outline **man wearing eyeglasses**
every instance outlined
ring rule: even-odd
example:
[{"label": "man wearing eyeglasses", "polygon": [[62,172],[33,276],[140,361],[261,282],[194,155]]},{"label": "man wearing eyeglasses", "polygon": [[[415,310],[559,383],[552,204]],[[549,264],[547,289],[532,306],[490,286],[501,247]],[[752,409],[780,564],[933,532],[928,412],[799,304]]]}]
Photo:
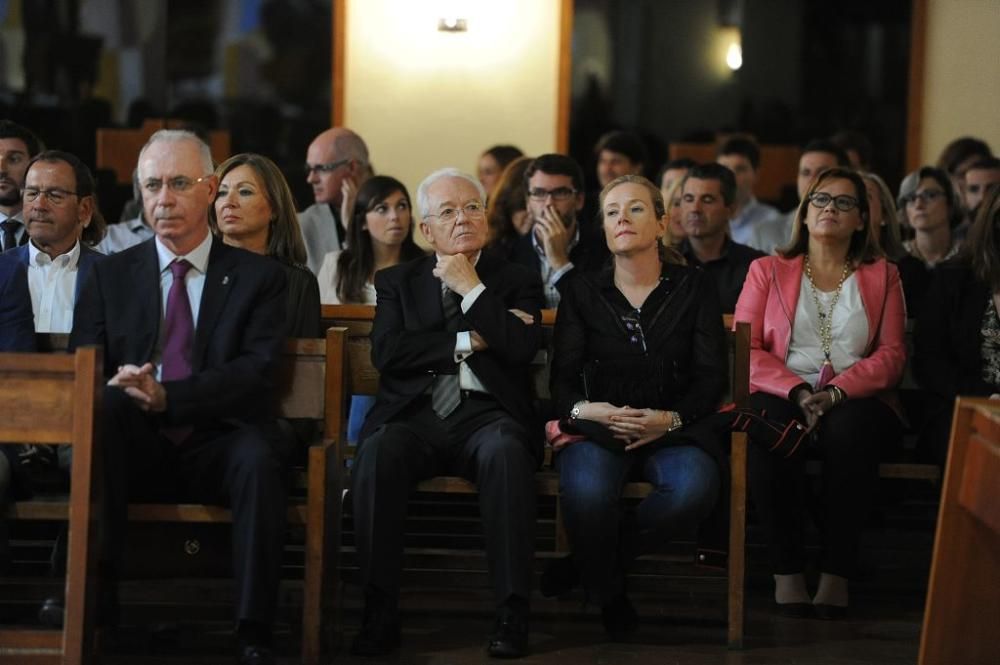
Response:
[{"label": "man wearing eyeglasses", "polygon": [[28,243],[28,235],[23,221],[21,191],[29,161],[42,150],[41,142],[29,129],[7,120],[0,120],[0,253]]},{"label": "man wearing eyeglasses", "polygon": [[92,266],[105,257],[91,248],[102,239],[106,224],[97,207],[95,196],[95,182],[88,168],[74,155],[60,151],[46,151],[33,158],[27,168],[22,194],[23,216],[31,242],[10,251],[27,267],[34,315],[35,331],[41,333],[69,333],[72,328],[74,307]]},{"label": "man wearing eyeglasses", "polygon": [[312,187],[315,203],[299,214],[299,223],[306,248],[308,268],[317,276],[327,253],[343,249],[346,243],[346,226],[349,222],[357,190],[370,174],[368,149],[361,137],[349,129],[340,126],[324,131],[315,138],[308,148],[305,168],[307,181]]},{"label": "man wearing eyeglasses", "polygon": [[497,615],[495,629],[486,648],[492,657],[521,657],[528,652],[528,614],[534,550],[535,499],[534,474],[542,455],[542,434],[531,403],[530,364],[541,343],[541,288],[535,273],[482,250],[489,236],[484,204],[486,194],[477,178],[446,168],[427,177],[416,192],[422,232],[435,254],[379,271],[374,275],[378,304],[371,334],[373,363],[380,375],[376,402],[365,421],[353,470],[351,492],[357,548],[365,599],[364,622],[350,649],[355,655],[376,656],[394,651],[401,641],[398,604],[407,497],[418,481],[438,475],[461,475],[477,485]]},{"label": "man wearing eyeglasses", "polygon": [[144,210],[156,237],[109,257],[94,266],[77,306],[70,348],[95,343],[104,346],[105,376],[109,379],[102,398],[101,442],[104,461],[103,529],[99,562],[100,586],[99,620],[113,624],[117,610],[115,591],[127,526],[127,507],[129,500],[202,502],[232,508],[232,546],[240,664],[274,664],[270,641],[278,594],[285,523],[286,495],[283,464],[274,441],[274,371],[283,341],[286,281],[283,270],[275,260],[226,245],[209,232],[208,213],[218,188],[209,147],[190,131],[162,130],[153,135],[139,154],[138,167]]},{"label": "man wearing eyeglasses", "polygon": [[512,249],[511,260],[538,271],[543,283],[546,308],[557,308],[565,279],[576,269],[591,270],[599,266],[608,256],[606,242],[595,230],[579,223],[579,215],[584,206],[583,173],[579,165],[567,155],[547,154],[534,159],[525,172],[527,208],[532,221],[532,231],[520,238]]}]

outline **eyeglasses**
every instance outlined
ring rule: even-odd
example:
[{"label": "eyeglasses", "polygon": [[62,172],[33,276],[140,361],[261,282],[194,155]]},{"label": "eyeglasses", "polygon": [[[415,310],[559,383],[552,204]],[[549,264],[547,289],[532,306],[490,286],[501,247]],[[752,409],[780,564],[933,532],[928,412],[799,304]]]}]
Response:
[{"label": "eyeglasses", "polygon": [[308,178],[310,176],[315,172],[318,174],[325,174],[330,173],[347,164],[352,160],[350,158],[327,163],[315,164],[304,163],[304,170]]},{"label": "eyeglasses", "polygon": [[194,186],[207,180],[213,176],[210,174],[194,179],[184,176],[178,176],[166,179],[149,179],[142,183],[143,191],[154,196],[160,193],[165,183],[168,190],[174,193],[184,193],[190,190]]},{"label": "eyeglasses", "polygon": [[837,210],[844,212],[848,212],[859,206],[859,202],[856,198],[846,195],[830,196],[832,195],[822,192],[816,192],[810,195],[809,200],[812,205],[820,209],[826,208],[832,201]]},{"label": "eyeglasses", "polygon": [[440,213],[423,215],[424,219],[436,217],[443,223],[449,224],[457,221],[460,213],[464,212],[466,218],[479,218],[485,214],[485,207],[483,203],[478,201],[472,201],[459,208],[444,208]]},{"label": "eyeglasses", "polygon": [[538,201],[543,201],[550,196],[557,201],[563,201],[569,199],[577,193],[574,189],[566,187],[560,187],[552,189],[536,188],[529,190],[528,195],[531,198]]},{"label": "eyeglasses", "polygon": [[22,193],[23,201],[31,203],[37,200],[43,194],[51,204],[55,206],[60,206],[66,203],[70,196],[78,196],[78,193],[56,188],[45,189],[33,188],[23,188]]},{"label": "eyeglasses", "polygon": [[945,193],[941,190],[931,189],[917,192],[914,192],[902,197],[901,199],[905,205],[910,205],[915,203],[918,199],[925,204],[928,204],[936,200]]},{"label": "eyeglasses", "polygon": [[626,329],[629,341],[640,346],[644,354],[647,352],[647,348],[641,323],[638,315],[638,311],[633,315],[623,315],[621,319]]}]

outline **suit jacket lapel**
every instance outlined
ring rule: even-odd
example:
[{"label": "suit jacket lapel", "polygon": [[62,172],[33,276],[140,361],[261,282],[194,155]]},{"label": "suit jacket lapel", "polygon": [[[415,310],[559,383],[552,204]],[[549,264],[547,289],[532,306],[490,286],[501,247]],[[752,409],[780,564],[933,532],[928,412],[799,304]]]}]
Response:
[{"label": "suit jacket lapel", "polygon": [[232,259],[232,252],[219,239],[213,238],[195,333],[194,346],[192,352],[192,368],[196,370],[202,367],[203,358],[213,331],[222,312],[229,294],[234,286],[236,278],[233,269],[235,264]]},{"label": "suit jacket lapel", "polygon": [[[136,332],[136,340],[139,358],[148,359],[153,357],[162,317],[162,310],[159,261],[154,240],[147,240],[143,250],[134,253],[130,267],[131,285],[149,285],[155,297],[134,297],[130,299],[127,311],[134,312],[135,319],[130,328]],[[136,358],[135,362],[145,362]],[[135,286],[127,288],[141,288]]]},{"label": "suit jacket lapel", "polygon": [[779,299],[788,323],[788,328],[790,332],[794,324],[795,314],[800,293],[804,262],[802,256],[789,260],[778,258],[774,263],[774,280],[778,290]]},{"label": "suit jacket lapel", "polygon": [[429,327],[440,324],[444,318],[442,300],[441,281],[433,275],[432,271],[436,263],[436,256],[432,254],[422,260],[416,271],[415,279],[410,283],[414,296],[414,302],[418,303],[417,311],[423,325]]}]

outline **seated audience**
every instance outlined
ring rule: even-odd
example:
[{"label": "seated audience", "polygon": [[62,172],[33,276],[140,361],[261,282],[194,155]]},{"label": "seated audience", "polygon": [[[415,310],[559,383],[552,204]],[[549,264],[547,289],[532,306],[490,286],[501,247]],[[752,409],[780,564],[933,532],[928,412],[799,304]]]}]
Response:
[{"label": "seated audience", "polygon": [[618,177],[629,174],[642,175],[645,165],[648,160],[646,148],[641,138],[632,132],[616,130],[604,134],[599,140],[595,147],[594,152],[597,162],[597,174],[599,183],[602,188]]},{"label": "seated audience", "polygon": [[523,152],[518,148],[512,145],[495,145],[485,151],[479,158],[477,169],[478,178],[485,191],[491,196],[498,183],[503,172],[511,162],[523,156]]},{"label": "seated audience", "polygon": [[929,270],[939,263],[953,257],[958,253],[961,243],[953,231],[962,221],[962,209],[956,194],[946,173],[934,167],[925,166],[905,177],[901,184],[897,202],[902,215],[902,222],[913,231],[915,237],[903,243],[907,251],[922,262]]},{"label": "seated audience", "polygon": [[104,234],[105,222],[97,206],[94,180],[89,170],[75,155],[55,150],[44,152],[32,159],[27,169],[23,192],[23,214],[31,242],[11,251],[27,268],[32,300],[36,333],[68,333],[72,330],[74,307],[93,265],[106,257],[90,247],[99,242]]},{"label": "seated audience", "polygon": [[819,501],[822,550],[818,591],[810,600],[805,581],[805,455],[782,457],[759,445],[750,445],[748,463],[750,493],[767,540],[775,583],[775,600],[780,611],[799,616],[842,617],[849,606],[848,581],[855,573],[860,531],[873,501],[882,449],[900,445],[901,427],[893,392],[905,365],[904,304],[897,268],[883,258],[870,217],[864,181],[852,170],[836,167],[821,172],[803,194],[790,246],[779,255],[753,262],[734,319],[751,323],[751,406],[780,422],[804,421],[814,434],[812,448],[823,461],[822,493]]},{"label": "seated audience", "polygon": [[0,120],[0,253],[28,243],[28,234],[23,220],[21,191],[29,161],[44,149],[41,142],[31,130],[8,120]]},{"label": "seated audience", "polygon": [[729,234],[734,241],[742,245],[752,246],[755,237],[762,237],[768,234],[764,227],[784,224],[780,212],[772,206],[759,202],[754,195],[754,187],[760,163],[760,150],[756,142],[747,137],[737,136],[726,141],[718,148],[716,161],[731,170],[735,178],[736,188],[729,225]]},{"label": "seated audience", "polygon": [[[238,646],[237,661],[243,665],[275,664],[270,642],[278,601],[286,516],[286,472],[269,432],[274,432],[275,372],[284,341],[286,277],[277,261],[229,246],[211,235],[208,218],[218,187],[209,147],[190,131],[162,129],[152,135],[137,159],[146,217],[153,221],[156,238],[104,259],[93,267],[76,310],[69,348],[101,344],[107,381],[101,401],[102,492],[98,564],[98,621],[114,626],[118,618],[117,583],[126,549],[129,501],[192,501],[228,506],[232,511],[232,567],[234,573]],[[60,599],[48,600],[41,615],[61,618]]]},{"label": "seated audience", "polygon": [[527,209],[526,185],[524,175],[533,160],[531,157],[522,156],[511,162],[504,170],[493,190],[490,190],[487,213],[490,230],[490,248],[505,257],[509,256],[518,239],[527,234],[531,228],[531,218]]},{"label": "seated audience", "polygon": [[690,169],[697,164],[687,157],[669,161],[661,168],[658,180],[661,193],[667,209],[668,217],[668,230],[669,244],[676,247],[684,238],[685,234],[681,221],[681,192],[680,187],[684,178]]},{"label": "seated audience", "polygon": [[511,260],[540,273],[544,289],[546,308],[558,307],[560,295],[574,275],[598,268],[607,258],[607,248],[595,229],[579,216],[584,204],[582,169],[571,157],[558,154],[546,154],[534,159],[525,172],[526,200],[531,222],[531,232],[518,239],[510,255]]},{"label": "seated audience", "polygon": [[728,233],[737,188],[733,174],[727,167],[717,163],[707,163],[691,169],[682,184],[681,222],[685,232],[685,238],[680,245],[681,253],[689,265],[700,267],[709,275],[717,291],[719,303],[724,313],[732,313],[744,283],[751,262],[765,255],[760,251],[731,240]]},{"label": "seated audience", "polygon": [[924,460],[943,464],[946,456],[954,400],[958,395],[1000,398],[1000,265],[1000,190],[994,189],[983,202],[979,213],[971,229],[964,249],[955,260],[940,265],[936,270],[925,300],[926,311],[934,315],[921,317],[916,327],[913,366],[917,382],[923,390],[936,398],[936,404],[929,409],[926,436],[922,436],[918,453]]},{"label": "seated audience", "polygon": [[308,269],[317,275],[326,253],[344,248],[346,241],[346,220],[350,215],[357,189],[371,173],[368,149],[364,141],[358,134],[344,127],[334,127],[319,134],[310,145],[307,152],[306,167],[307,182],[312,186],[315,203],[299,213],[298,220],[306,250]]},{"label": "seated audience", "polygon": [[848,157],[838,146],[824,139],[816,139],[806,144],[799,159],[796,186],[800,204],[787,213],[781,218],[783,223],[779,225],[766,225],[753,230],[753,238],[747,244],[769,254],[779,253],[779,249],[788,247],[804,195],[817,175],[823,171],[837,166],[849,167]]},{"label": "seated audience", "polygon": [[899,218],[891,191],[882,178],[876,174],[869,172],[859,172],[865,183],[871,223],[878,233],[879,244],[887,259],[895,264],[899,272],[906,302],[908,318],[917,318],[920,304],[929,283],[930,273],[924,264],[906,250],[902,240]]},{"label": "seated audience", "polygon": [[371,333],[373,366],[380,372],[377,400],[366,420],[351,477],[351,493],[360,576],[365,599],[363,625],[350,647],[354,655],[383,655],[395,650],[400,642],[399,600],[405,514],[408,497],[418,481],[445,473],[458,474],[476,483],[496,611],[495,629],[486,649],[491,657],[521,657],[528,652],[528,617],[534,555],[536,500],[534,473],[542,457],[541,432],[536,430],[531,395],[530,364],[540,346],[542,292],[537,274],[483,250],[488,237],[483,188],[476,179],[449,168],[429,174],[418,189],[421,231],[435,253],[375,273],[378,305]]},{"label": "seated audience", "polygon": [[289,186],[278,167],[268,158],[254,153],[241,153],[228,159],[217,167],[215,174],[219,181],[219,189],[209,216],[210,225],[214,232],[221,235],[225,244],[270,257],[278,262],[285,274],[287,287],[286,300],[285,337],[314,338],[321,336],[319,291],[316,278],[305,266],[306,254],[296,216],[294,202]]},{"label": "seated audience", "polygon": [[[583,435],[584,439],[565,445],[556,456],[565,526],[572,546],[572,556],[553,562],[542,577],[542,594],[558,596],[582,580],[588,599],[600,606],[605,629],[612,639],[622,639],[636,628],[639,619],[625,592],[626,569],[635,557],[681,533],[688,533],[717,505],[725,456],[717,436],[696,421],[716,408],[725,388],[726,366],[725,334],[713,285],[705,273],[680,264],[678,254],[660,244],[666,229],[666,212],[659,188],[640,176],[623,176],[610,182],[600,195],[604,233],[614,261],[597,273],[580,276],[570,284],[559,307],[554,334],[551,386],[557,412],[569,420],[564,426]],[[624,482],[639,478],[657,486],[628,519],[622,515],[621,492]]]}]

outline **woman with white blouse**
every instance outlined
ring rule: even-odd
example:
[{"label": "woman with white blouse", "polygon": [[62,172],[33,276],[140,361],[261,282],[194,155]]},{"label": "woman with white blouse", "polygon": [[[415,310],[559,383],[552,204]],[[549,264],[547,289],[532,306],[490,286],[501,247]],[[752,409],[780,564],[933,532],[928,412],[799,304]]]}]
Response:
[{"label": "woman with white blouse", "polygon": [[835,167],[818,175],[798,208],[791,243],[776,256],[760,258],[752,264],[735,311],[735,320],[751,323],[751,406],[777,421],[804,420],[813,432],[813,454],[823,460],[823,487],[820,499],[822,544],[818,592],[810,599],[804,577],[805,455],[784,459],[759,446],[751,446],[749,457],[750,492],[767,537],[776,586],[775,601],[783,614],[840,618],[848,607],[848,579],[852,576],[857,557],[859,534],[876,488],[881,451],[900,441],[901,429],[895,393],[905,362],[904,328],[905,308],[897,268],[885,259],[878,243],[878,229],[871,224],[865,184],[857,172]]}]

